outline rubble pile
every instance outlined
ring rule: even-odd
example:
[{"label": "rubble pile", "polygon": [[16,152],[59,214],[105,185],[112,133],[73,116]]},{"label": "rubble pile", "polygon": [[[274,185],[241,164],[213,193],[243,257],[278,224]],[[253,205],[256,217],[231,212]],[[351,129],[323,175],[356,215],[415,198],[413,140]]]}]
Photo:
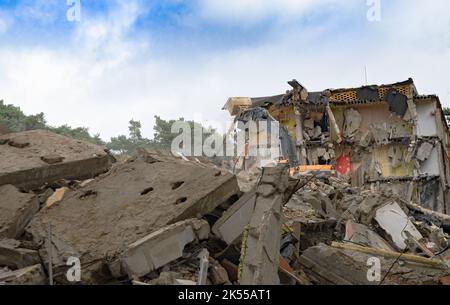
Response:
[{"label": "rubble pile", "polygon": [[[448,227],[450,218],[446,215],[426,210],[395,195],[390,191],[383,192],[351,186],[335,177],[300,177],[305,182],[301,189],[296,192],[284,208],[285,223],[297,239],[296,251],[300,256],[294,255],[292,250],[287,257],[294,269],[306,274],[312,284],[356,284],[360,285],[375,284],[440,284],[448,277],[450,257]],[[379,271],[372,276],[368,276],[371,264],[379,265]]]},{"label": "rubble pile", "polygon": [[[3,134],[0,155],[10,158],[15,155],[17,163],[0,163],[0,177],[10,177],[0,184],[0,284],[98,284],[153,285],[242,285],[381,284],[444,284],[449,282],[450,252],[448,248],[450,216],[422,208],[397,196],[393,192],[367,187],[353,187],[344,180],[330,175],[303,174],[290,178],[287,164],[245,171],[236,176],[204,159],[168,155],[146,150],[140,151],[138,156],[126,158],[118,162],[101,148],[40,131],[27,134]],[[39,186],[29,175],[40,178]]]}]

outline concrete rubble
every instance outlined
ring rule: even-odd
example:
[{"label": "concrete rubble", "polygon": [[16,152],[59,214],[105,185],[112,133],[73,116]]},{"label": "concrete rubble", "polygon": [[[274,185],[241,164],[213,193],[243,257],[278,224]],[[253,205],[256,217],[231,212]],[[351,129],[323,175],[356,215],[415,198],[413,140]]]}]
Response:
[{"label": "concrete rubble", "polygon": [[0,265],[6,267],[18,269],[33,265],[40,263],[40,258],[38,252],[39,251],[21,248],[21,242],[14,240],[10,240],[6,239],[0,241]]},{"label": "concrete rubble", "polygon": [[[315,177],[296,193],[284,208],[285,224],[290,227],[292,232],[299,231],[299,245],[295,245],[300,253],[291,264],[293,268],[305,273],[312,284],[363,285],[398,284],[439,284],[441,279],[449,274],[450,251],[449,246],[449,231],[444,232],[442,223],[449,221],[445,214],[432,217],[423,213],[406,203],[403,199],[392,194],[352,187],[332,177]],[[329,203],[337,213],[337,217],[325,214],[321,207],[316,204],[317,198],[321,198],[325,193]],[[370,269],[368,265],[374,258],[381,266],[378,276],[368,277]],[[430,232],[434,228],[441,239],[437,242],[436,237]],[[313,226],[313,230],[308,229]]]},{"label": "concrete rubble", "polygon": [[43,285],[47,284],[47,279],[45,274],[44,269],[41,264],[31,266],[27,267],[13,271],[9,271],[5,272],[0,271],[0,285],[4,284],[5,285]]},{"label": "concrete rubble", "polygon": [[[184,245],[194,241],[194,232],[199,230],[200,240],[206,238],[209,230],[194,222],[195,228],[188,230],[184,224],[158,232],[161,228],[189,219],[203,216],[213,211],[220,205],[237,196],[239,192],[236,177],[219,169],[199,166],[196,163],[156,154],[145,154],[113,167],[109,172],[83,187],[68,191],[60,202],[40,211],[30,223],[27,232],[37,244],[45,245],[48,240],[48,230],[50,225],[52,231],[51,242],[54,256],[53,263],[55,269],[66,269],[66,260],[72,256],[79,257],[82,264],[90,265],[84,269],[82,280],[86,282],[102,283],[111,279],[113,275],[121,274],[121,268],[113,268],[113,273],[109,268],[116,265],[116,260],[122,256],[123,274],[136,275],[145,274],[167,263],[181,255]],[[39,252],[46,266],[48,261],[48,249],[44,246]],[[160,242],[167,245],[173,252],[167,253],[167,249],[159,249],[152,247]],[[144,256],[148,259],[142,262],[138,258]],[[162,252],[148,252],[149,250]]]},{"label": "concrete rubble", "polygon": [[267,160],[266,156],[229,158],[215,164],[208,159],[144,150],[116,161],[104,148],[59,136],[46,131],[36,131],[0,135],[0,285],[96,284],[145,285],[442,285],[450,283],[450,227],[448,182],[450,177],[447,151],[448,129],[440,124],[440,105],[436,96],[419,96],[413,83],[409,81],[390,85],[309,92],[296,81],[288,82],[294,88],[283,95],[267,98],[229,98],[226,107],[232,115],[242,119],[268,119],[281,121],[281,158]]},{"label": "concrete rubble", "polygon": [[24,232],[25,228],[39,209],[39,204],[37,198],[32,194],[22,193],[15,187],[11,185],[0,186],[0,238],[10,238],[12,239],[20,237]]}]

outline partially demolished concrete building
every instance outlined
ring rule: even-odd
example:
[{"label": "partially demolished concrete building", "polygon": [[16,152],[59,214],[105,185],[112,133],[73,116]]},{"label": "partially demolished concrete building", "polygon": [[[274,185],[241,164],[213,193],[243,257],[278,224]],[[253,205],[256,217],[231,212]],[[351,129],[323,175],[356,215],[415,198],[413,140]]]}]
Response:
[{"label": "partially demolished concrete building", "polygon": [[412,79],[406,81],[387,85],[342,89],[330,89],[319,92],[310,92],[296,80],[288,82],[292,89],[281,95],[259,98],[248,98],[240,97],[230,98],[224,108],[239,120],[246,117],[272,118],[278,121],[287,134],[281,142],[281,156],[291,164],[293,174],[309,166],[318,165],[331,165],[337,175],[348,180],[355,187],[364,186],[373,190],[391,190],[394,194],[425,207],[441,213],[450,213],[449,173],[449,131],[439,98],[435,95],[419,95]]}]

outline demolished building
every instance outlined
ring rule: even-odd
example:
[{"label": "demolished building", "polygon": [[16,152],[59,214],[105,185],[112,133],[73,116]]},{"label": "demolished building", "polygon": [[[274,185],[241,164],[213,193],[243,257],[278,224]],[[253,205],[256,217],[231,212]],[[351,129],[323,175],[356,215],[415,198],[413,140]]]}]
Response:
[{"label": "demolished building", "polygon": [[310,92],[296,80],[289,82],[292,88],[285,94],[260,98],[233,97],[229,99],[224,108],[239,121],[243,118],[254,117],[264,120],[269,117],[278,121],[283,129],[287,130],[287,135],[282,135],[281,154],[284,159],[289,161],[294,175],[312,166],[332,166],[336,174],[350,182],[354,187],[364,187],[381,190],[387,189],[407,200],[441,213],[450,213],[450,198],[449,187],[450,175],[448,147],[449,143],[449,131],[439,98],[435,95],[419,95],[412,79],[406,81],[387,85],[377,85],[346,89],[330,89],[319,92]]}]

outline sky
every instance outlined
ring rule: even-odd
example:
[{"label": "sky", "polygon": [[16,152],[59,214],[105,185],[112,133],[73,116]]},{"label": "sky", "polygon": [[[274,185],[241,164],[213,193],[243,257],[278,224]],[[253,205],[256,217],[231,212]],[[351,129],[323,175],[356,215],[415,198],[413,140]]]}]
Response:
[{"label": "sky", "polygon": [[45,112],[48,123],[55,126],[65,124],[88,127],[92,133],[98,133],[106,140],[113,136],[128,133],[128,120],[141,120],[144,136],[153,138],[154,114],[166,119],[194,119],[217,128],[225,129],[229,114],[221,108],[230,96],[265,96],[283,93],[289,88],[286,82],[295,78],[311,91],[319,91],[330,88],[357,87],[365,84],[365,66],[370,84],[386,84],[413,78],[420,94],[438,94],[444,106],[450,105],[450,1],[444,0],[411,0],[105,0],[0,0],[0,100],[19,106],[27,114]]}]

